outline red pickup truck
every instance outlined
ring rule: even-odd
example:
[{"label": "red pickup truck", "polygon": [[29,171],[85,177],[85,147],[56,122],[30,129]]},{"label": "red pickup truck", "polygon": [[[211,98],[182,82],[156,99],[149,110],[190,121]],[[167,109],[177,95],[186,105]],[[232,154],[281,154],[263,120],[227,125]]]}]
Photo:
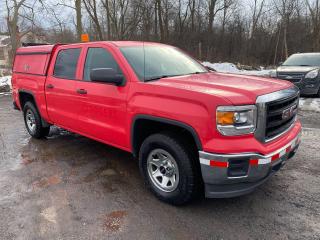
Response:
[{"label": "red pickup truck", "polygon": [[166,202],[177,205],[185,203],[202,193],[207,197],[218,198],[233,197],[249,193],[264,182],[282,167],[284,163],[294,155],[299,145],[301,128],[301,124],[297,119],[299,91],[292,83],[272,79],[219,73],[210,71],[184,52],[174,47],[156,43],[128,42],[92,42],[64,45],[50,45],[23,47],[18,49],[14,62],[12,82],[14,107],[23,111],[26,128],[32,137],[41,138],[49,134],[50,125],[54,125],[130,152],[139,160],[139,167],[146,184],[157,197]]}]

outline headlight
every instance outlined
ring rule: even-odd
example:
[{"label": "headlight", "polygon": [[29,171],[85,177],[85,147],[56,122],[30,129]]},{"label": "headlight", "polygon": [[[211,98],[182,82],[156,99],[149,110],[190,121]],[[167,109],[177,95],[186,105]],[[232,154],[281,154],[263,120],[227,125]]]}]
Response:
[{"label": "headlight", "polygon": [[217,128],[220,133],[226,136],[235,136],[240,135],[249,134],[254,132],[256,128],[256,123],[257,113],[256,106],[252,105],[245,106],[221,106],[217,108],[216,117]]},{"label": "headlight", "polygon": [[309,79],[313,79],[317,77],[319,73],[319,70],[317,69],[315,70],[313,70],[311,71],[306,74],[305,78]]}]

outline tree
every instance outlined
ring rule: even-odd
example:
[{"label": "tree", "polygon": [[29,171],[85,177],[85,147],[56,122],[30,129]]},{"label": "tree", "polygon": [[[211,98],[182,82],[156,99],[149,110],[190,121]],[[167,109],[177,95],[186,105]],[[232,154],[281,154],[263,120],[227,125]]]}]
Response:
[{"label": "tree", "polygon": [[[183,12],[183,5],[182,0],[179,0],[178,3],[178,13],[177,15],[178,19],[179,33],[179,37],[181,38],[185,29],[185,25],[188,15],[189,8],[190,8],[188,4],[188,8],[187,6]],[[187,3],[190,4],[190,0],[189,3]]]},{"label": "tree", "polygon": [[[7,21],[13,47],[15,50],[19,44],[19,39],[28,31],[38,31],[42,30],[41,34],[46,34],[48,42],[74,42],[79,39],[84,28],[95,40],[135,40],[158,41],[179,47],[189,52],[193,55],[209,61],[224,61],[241,62],[245,64],[262,65],[273,64],[287,57],[289,53],[309,51],[320,51],[320,0],[171,0],[60,0],[56,1],[48,0],[6,0],[8,14]],[[38,14],[32,7],[34,3],[44,5],[48,14],[46,18],[41,17],[37,18]],[[70,17],[74,20],[74,25],[66,21],[63,6],[72,9]],[[44,24],[42,20],[47,20]]]},{"label": "tree", "polygon": [[225,6],[223,5],[221,0],[207,0],[208,2],[208,25],[207,30],[208,28],[208,33],[212,33],[213,28],[213,24],[216,16],[219,12],[223,10]]},{"label": "tree", "polygon": [[[12,48],[10,56],[10,62],[12,62],[13,56],[16,52],[17,48],[21,46],[21,38],[30,31],[30,29],[24,30],[26,31],[21,31],[18,26],[19,20],[24,19],[28,20],[31,24],[32,25],[34,25],[34,15],[33,6],[35,2],[34,1],[32,6],[26,4],[26,0],[19,0],[21,1],[13,0],[6,0],[7,16],[7,23],[8,31],[10,36],[11,46]],[[21,13],[23,8],[28,9],[30,13],[30,15],[26,14],[28,13],[23,14]]]},{"label": "tree", "polygon": [[92,21],[93,21],[95,28],[97,34],[98,40],[104,40],[104,38],[100,21],[98,14],[98,5],[96,0],[83,0],[84,5],[87,12]]},{"label": "tree", "polygon": [[259,22],[263,12],[265,5],[266,0],[253,0],[253,4],[252,2],[250,6],[252,12],[251,21],[250,37],[248,38],[253,39],[256,33],[257,26]]},{"label": "tree", "polygon": [[61,0],[59,2],[53,6],[49,6],[51,5],[49,3],[45,4],[44,2],[42,3],[45,7],[46,10],[50,12],[53,16],[55,20],[58,24],[60,27],[60,31],[63,24],[62,23],[59,16],[57,16],[56,11],[56,7],[60,6],[69,8],[75,11],[75,16],[76,20],[75,24],[77,36],[78,41],[80,42],[81,40],[81,36],[83,32],[82,17],[82,7],[81,0],[72,0],[70,1],[74,4],[70,4],[64,3],[67,1]]},{"label": "tree", "polygon": [[194,32],[195,28],[195,20],[196,14],[195,16],[196,10],[196,0],[189,0],[188,5],[188,7],[190,11],[191,28],[191,32]]},{"label": "tree", "polygon": [[157,15],[158,19],[158,23],[160,31],[160,42],[164,42],[165,41],[164,32],[163,20],[162,11],[162,1],[160,0],[155,0],[155,2],[156,6],[155,4],[157,11],[156,9],[158,16]]},{"label": "tree", "polygon": [[235,4],[235,0],[224,0],[223,3],[223,8],[222,21],[221,26],[222,24],[221,33],[221,38],[223,42],[227,20],[229,16],[228,17],[229,9]]},{"label": "tree", "polygon": [[289,54],[288,53],[288,46],[287,39],[288,31],[287,33],[289,23],[292,16],[298,5],[298,1],[296,0],[273,0],[274,4],[275,7],[278,13],[281,17],[281,28],[283,31],[283,48],[284,58],[287,59]]},{"label": "tree", "polygon": [[[145,5],[147,1],[143,3],[143,2],[135,0],[117,0],[119,1],[111,0],[105,0],[102,4],[104,9],[107,16],[107,30],[109,39],[114,38],[120,40],[122,40],[126,38],[135,31],[137,31],[139,24],[142,20],[143,16],[142,12],[147,12]],[[150,11],[147,13],[150,14]]]},{"label": "tree", "polygon": [[75,4],[76,18],[76,28],[77,32],[78,40],[81,41],[81,36],[83,31],[82,26],[82,21],[81,4],[81,0],[75,0]]},{"label": "tree", "polygon": [[313,4],[308,0],[306,0],[306,3],[311,16],[312,29],[313,51],[319,51],[320,49],[320,0],[314,0],[313,3]]}]

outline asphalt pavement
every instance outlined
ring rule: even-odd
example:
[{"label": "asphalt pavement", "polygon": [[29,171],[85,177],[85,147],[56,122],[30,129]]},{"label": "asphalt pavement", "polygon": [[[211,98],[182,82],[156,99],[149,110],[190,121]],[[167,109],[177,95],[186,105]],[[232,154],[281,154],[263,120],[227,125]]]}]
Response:
[{"label": "asphalt pavement", "polygon": [[128,153],[66,131],[53,127],[48,139],[36,140],[31,138],[25,129],[21,112],[13,110],[10,96],[2,95],[0,99],[0,239],[77,239],[236,239],[320,239],[320,113],[300,111],[299,115],[304,127],[301,146],[296,156],[292,159],[271,179],[251,194],[233,199],[199,199],[186,206],[174,207],[158,201],[145,187],[139,173],[137,161]]}]

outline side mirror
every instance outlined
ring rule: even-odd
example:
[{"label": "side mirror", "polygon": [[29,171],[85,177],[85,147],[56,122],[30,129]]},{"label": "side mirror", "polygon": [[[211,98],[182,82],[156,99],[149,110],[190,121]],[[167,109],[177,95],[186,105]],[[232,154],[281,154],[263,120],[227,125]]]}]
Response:
[{"label": "side mirror", "polygon": [[116,85],[117,86],[121,86],[124,84],[124,80],[123,76],[118,74],[114,69],[110,68],[95,68],[97,69],[92,69],[90,73],[90,77],[91,81],[96,82],[102,82]]},{"label": "side mirror", "polygon": [[279,61],[278,66],[283,66],[281,65],[285,62],[280,62]]}]

